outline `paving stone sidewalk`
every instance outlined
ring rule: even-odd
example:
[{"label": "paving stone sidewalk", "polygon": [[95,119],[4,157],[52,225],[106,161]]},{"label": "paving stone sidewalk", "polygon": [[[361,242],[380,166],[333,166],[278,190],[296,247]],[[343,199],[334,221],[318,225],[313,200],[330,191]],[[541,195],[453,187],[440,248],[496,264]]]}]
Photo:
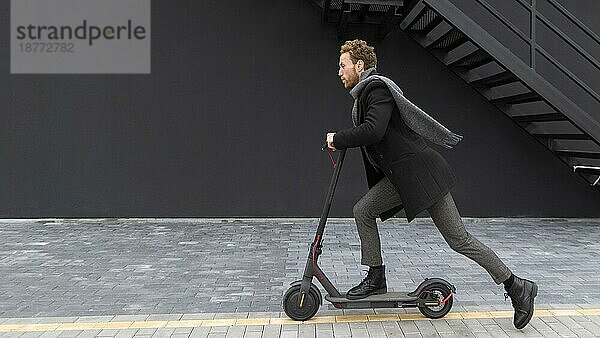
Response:
[{"label": "paving stone sidewalk", "polygon": [[[131,315],[59,318],[36,318],[36,322],[46,324],[31,324],[32,319],[8,319],[0,320],[0,337],[22,338],[29,337],[171,337],[227,338],[324,337],[469,337],[596,337],[600,334],[600,315],[564,315],[560,313],[556,316],[540,313],[540,317],[534,317],[528,326],[522,330],[518,330],[513,327],[510,319],[502,315],[491,318],[481,318],[481,314],[467,312],[468,318],[458,319],[455,312],[452,318],[435,320],[409,319],[403,318],[389,319],[390,315],[362,316],[369,319],[358,319],[359,315],[349,316],[342,316],[342,321],[331,320],[332,317],[316,317],[310,322],[298,324],[286,318],[256,318],[252,316],[264,316],[268,313],[236,313],[243,318],[237,319],[230,315],[225,315],[230,319],[216,319],[223,317],[216,314],[154,315],[149,316]],[[30,323],[26,328],[18,328],[20,323]],[[597,314],[600,310],[579,310]],[[480,318],[471,317],[475,314]]]},{"label": "paving stone sidewalk", "polygon": [[[0,318],[29,317],[221,313],[281,312],[281,297],[291,282],[300,278],[318,221],[314,219],[46,219],[42,220],[0,220]],[[540,288],[536,307],[548,309],[600,308],[600,219],[474,219],[464,218],[468,230],[497,253],[515,273],[538,282]],[[443,277],[458,287],[454,311],[493,310],[511,310],[510,302],[504,301],[503,288],[495,285],[483,269],[450,249],[429,219],[423,217],[409,224],[403,219],[392,219],[380,224],[383,252],[388,278],[388,289],[397,291],[411,289],[426,277]],[[331,219],[326,230],[323,255],[320,260],[321,267],[342,292],[362,280],[358,236],[352,219]],[[325,306],[324,311],[333,309]]]}]

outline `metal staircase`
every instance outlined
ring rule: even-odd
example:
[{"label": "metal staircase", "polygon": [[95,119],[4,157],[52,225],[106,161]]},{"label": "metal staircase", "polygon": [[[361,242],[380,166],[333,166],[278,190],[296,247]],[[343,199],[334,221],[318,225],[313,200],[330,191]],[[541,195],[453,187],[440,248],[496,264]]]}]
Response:
[{"label": "metal staircase", "polygon": [[[323,21],[328,24],[337,25],[338,37],[343,38],[349,25],[375,25],[378,39],[384,38],[393,28],[398,27],[409,35],[445,65],[514,121],[520,127],[539,141],[588,182],[600,188],[600,95],[558,61],[535,40],[535,23],[540,22],[548,26],[584,57],[598,72],[600,64],[592,55],[565,34],[541,13],[536,11],[536,0],[514,0],[528,10],[532,20],[530,34],[525,34],[485,0],[471,0],[482,7],[529,45],[531,51],[529,63],[526,63],[448,0],[379,1],[359,0],[312,0],[322,8]],[[536,55],[544,57],[562,72],[594,102],[595,115],[588,113],[536,71]],[[600,37],[580,22],[554,0],[546,0],[562,12],[596,43],[600,44]]]},{"label": "metal staircase", "polygon": [[311,0],[322,9],[322,18],[324,23],[337,25],[338,37],[342,38],[349,25],[374,25],[377,29],[377,39],[383,39],[393,28],[397,26],[402,16],[405,0],[400,0]]}]

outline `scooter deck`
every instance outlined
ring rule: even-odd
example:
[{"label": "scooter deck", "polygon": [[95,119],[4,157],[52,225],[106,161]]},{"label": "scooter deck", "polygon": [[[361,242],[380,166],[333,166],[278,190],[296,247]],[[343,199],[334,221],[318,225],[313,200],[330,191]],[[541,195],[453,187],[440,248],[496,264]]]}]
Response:
[{"label": "scooter deck", "polygon": [[414,301],[418,299],[418,297],[412,296],[405,292],[388,292],[388,293],[376,295],[372,295],[365,298],[359,299],[350,299],[346,298],[346,294],[342,294],[342,297],[332,297],[328,295],[324,296],[326,300],[333,303],[349,303],[372,302],[410,302]]}]

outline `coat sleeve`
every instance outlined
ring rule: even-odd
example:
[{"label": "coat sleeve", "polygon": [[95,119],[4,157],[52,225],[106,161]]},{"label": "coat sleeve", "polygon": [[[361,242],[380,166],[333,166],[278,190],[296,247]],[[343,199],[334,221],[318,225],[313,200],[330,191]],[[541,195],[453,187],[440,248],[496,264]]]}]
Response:
[{"label": "coat sleeve", "polygon": [[395,102],[386,85],[380,81],[375,81],[364,89],[366,90],[371,89],[367,92],[366,103],[367,108],[364,122],[358,126],[338,131],[334,136],[333,141],[333,145],[338,149],[342,149],[369,145],[377,143],[382,140],[387,129],[390,118],[394,108]]}]

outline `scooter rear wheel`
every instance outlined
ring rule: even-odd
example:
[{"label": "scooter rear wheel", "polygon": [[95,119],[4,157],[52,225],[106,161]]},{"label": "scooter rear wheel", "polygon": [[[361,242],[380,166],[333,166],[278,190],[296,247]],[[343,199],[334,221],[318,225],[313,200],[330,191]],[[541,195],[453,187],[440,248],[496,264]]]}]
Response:
[{"label": "scooter rear wheel", "polygon": [[320,304],[319,299],[321,298],[315,292],[316,287],[311,286],[308,293],[305,296],[301,307],[300,304],[301,300],[300,285],[296,285],[289,288],[285,294],[283,300],[283,307],[287,316],[294,320],[301,321],[307,320],[313,317],[318,311]]},{"label": "scooter rear wheel", "polygon": [[429,318],[436,319],[444,317],[451,309],[453,304],[453,296],[450,296],[452,291],[447,285],[440,283],[435,283],[428,286],[424,292],[423,297],[430,300],[434,300],[440,302],[445,301],[444,303],[436,306],[419,306],[419,311],[425,316]]}]

